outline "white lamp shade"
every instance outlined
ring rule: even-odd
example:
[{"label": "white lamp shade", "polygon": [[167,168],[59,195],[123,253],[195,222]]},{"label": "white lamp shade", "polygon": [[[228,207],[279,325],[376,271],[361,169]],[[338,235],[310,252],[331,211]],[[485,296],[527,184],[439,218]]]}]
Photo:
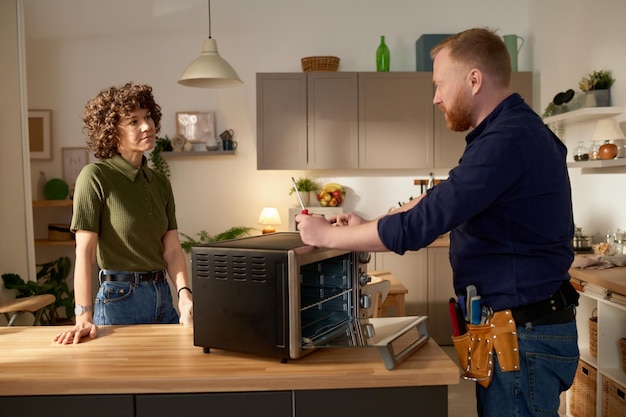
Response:
[{"label": "white lamp shade", "polygon": [[192,87],[211,88],[233,87],[243,83],[232,66],[219,55],[216,40],[209,38],[204,40],[201,55],[197,58],[187,67],[182,76],[178,81],[179,84]]},{"label": "white lamp shade", "polygon": [[603,142],[609,140],[622,139],[626,139],[622,130],[617,120],[613,118],[606,119],[602,119],[597,121],[595,129],[592,137],[592,141],[601,141]]},{"label": "white lamp shade", "polygon": [[267,208],[263,208],[258,220],[258,223],[262,225],[281,225],[281,220],[277,208]]}]

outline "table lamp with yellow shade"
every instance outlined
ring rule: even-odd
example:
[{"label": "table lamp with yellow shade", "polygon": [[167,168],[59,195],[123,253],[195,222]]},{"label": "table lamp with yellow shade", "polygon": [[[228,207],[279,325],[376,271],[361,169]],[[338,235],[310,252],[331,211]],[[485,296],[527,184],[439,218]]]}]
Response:
[{"label": "table lamp with yellow shade", "polygon": [[281,220],[277,209],[275,208],[267,207],[263,209],[258,219],[258,223],[265,226],[262,231],[263,234],[272,233],[276,232],[276,229],[273,227],[281,224]]}]

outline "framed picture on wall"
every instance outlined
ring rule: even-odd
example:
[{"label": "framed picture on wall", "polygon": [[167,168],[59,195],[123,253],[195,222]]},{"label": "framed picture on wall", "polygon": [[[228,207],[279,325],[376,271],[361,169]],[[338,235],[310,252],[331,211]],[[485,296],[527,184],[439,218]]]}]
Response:
[{"label": "framed picture on wall", "polygon": [[64,181],[68,183],[71,187],[74,185],[79,174],[82,169],[89,161],[89,157],[88,150],[84,147],[64,147],[62,150],[62,173]]},{"label": "framed picture on wall", "polygon": [[188,141],[192,143],[205,143],[215,141],[216,136],[215,135],[214,112],[205,112],[189,111],[187,112],[176,112],[176,120],[177,134],[182,136]]},{"label": "framed picture on wall", "polygon": [[52,110],[29,110],[28,115],[29,139],[30,159],[52,159]]}]

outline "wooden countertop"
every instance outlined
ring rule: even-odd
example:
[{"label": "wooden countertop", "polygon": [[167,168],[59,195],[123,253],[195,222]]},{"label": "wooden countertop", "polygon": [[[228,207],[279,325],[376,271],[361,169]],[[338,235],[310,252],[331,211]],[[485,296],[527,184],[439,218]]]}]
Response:
[{"label": "wooden countertop", "polygon": [[372,348],[322,349],[282,365],[277,358],[264,358],[245,354],[212,349],[210,354],[203,353],[203,349],[193,345],[193,330],[176,325],[137,325],[133,326],[100,326],[98,338],[77,345],[60,346],[51,342],[53,336],[63,329],[59,326],[7,327],[0,328],[0,396],[87,394],[218,392],[290,390],[417,386],[458,384],[459,370],[442,349],[432,340],[392,371],[387,370],[377,350]]},{"label": "wooden countertop", "polygon": [[614,268],[602,269],[592,269],[570,268],[569,272],[572,277],[582,281],[587,282],[620,294],[626,295],[626,267],[612,267]]}]

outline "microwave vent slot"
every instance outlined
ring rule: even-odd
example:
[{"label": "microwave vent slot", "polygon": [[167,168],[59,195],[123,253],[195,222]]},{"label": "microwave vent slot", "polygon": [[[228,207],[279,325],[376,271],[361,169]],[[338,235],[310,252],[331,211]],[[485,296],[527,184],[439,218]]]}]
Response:
[{"label": "microwave vent slot", "polygon": [[267,282],[267,259],[263,256],[250,256],[243,254],[203,253],[197,253],[195,258],[196,262],[196,273],[199,278],[211,278],[221,280],[248,281],[265,283],[263,282]]}]

